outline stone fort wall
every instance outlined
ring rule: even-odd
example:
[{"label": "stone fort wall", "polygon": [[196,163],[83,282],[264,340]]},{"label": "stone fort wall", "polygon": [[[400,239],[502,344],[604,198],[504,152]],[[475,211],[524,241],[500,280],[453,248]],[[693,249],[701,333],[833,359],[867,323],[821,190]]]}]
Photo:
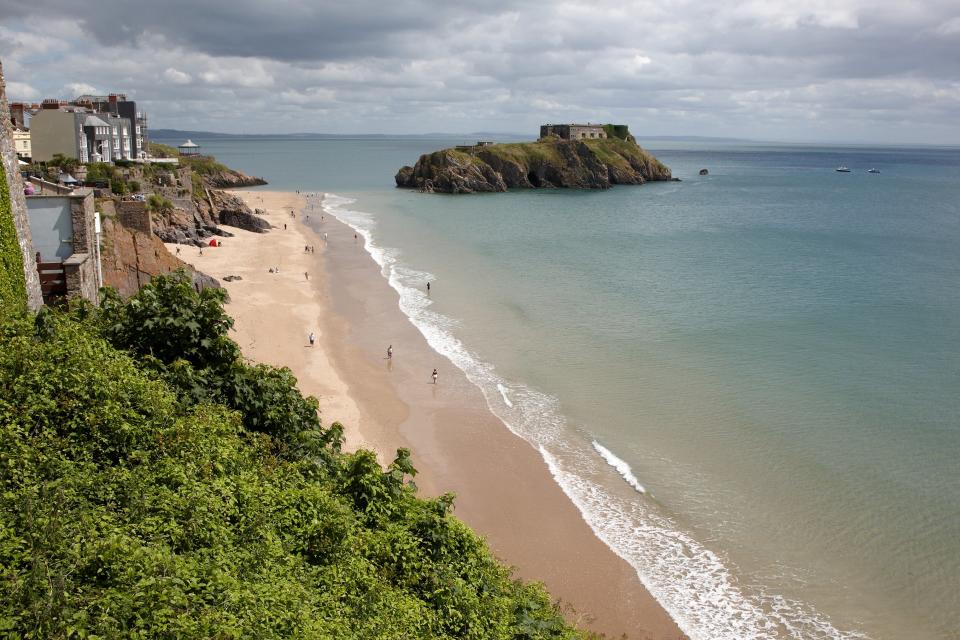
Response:
[{"label": "stone fort wall", "polygon": [[563,139],[571,140],[586,139],[604,139],[608,136],[602,125],[580,124],[547,124],[540,127],[540,138],[544,138],[551,135],[555,135]]}]

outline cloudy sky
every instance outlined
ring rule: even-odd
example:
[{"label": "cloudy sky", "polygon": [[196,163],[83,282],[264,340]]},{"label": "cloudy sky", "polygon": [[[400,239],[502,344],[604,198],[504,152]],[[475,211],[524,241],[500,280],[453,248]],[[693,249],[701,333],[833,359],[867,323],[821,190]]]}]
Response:
[{"label": "cloudy sky", "polygon": [[775,140],[960,143],[960,0],[759,0],[720,2],[681,0],[487,0],[465,3],[454,0],[341,0],[132,1],[0,0],[0,51],[11,99],[69,98],[84,92],[124,91],[149,111],[152,127],[238,132],[418,133],[483,131],[533,133],[542,121],[608,121],[628,123],[638,135],[709,135]]}]

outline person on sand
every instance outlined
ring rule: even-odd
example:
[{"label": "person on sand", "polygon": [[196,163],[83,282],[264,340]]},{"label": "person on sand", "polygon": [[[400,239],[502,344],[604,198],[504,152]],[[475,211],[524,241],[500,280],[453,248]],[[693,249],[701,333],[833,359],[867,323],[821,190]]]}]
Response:
[{"label": "person on sand", "polygon": [[305,279],[308,280],[309,280],[309,276],[308,272],[304,272]]},{"label": "person on sand", "polygon": [[435,386],[437,384],[438,374],[438,370],[434,367],[432,374],[432,381]]},{"label": "person on sand", "polygon": [[313,347],[315,343],[316,338],[315,333],[311,332],[308,337],[309,342],[311,347]]},{"label": "person on sand", "polygon": [[426,284],[426,289],[428,294],[428,296],[431,290],[431,285],[429,281]]},{"label": "person on sand", "polygon": [[392,348],[392,344],[388,346],[387,353],[387,359],[392,359],[393,350]]},{"label": "person on sand", "polygon": [[201,246],[199,249],[199,255],[202,256],[203,254],[203,249]]},{"label": "person on sand", "polygon": [[286,222],[283,226],[284,230],[287,230],[287,225]]},{"label": "person on sand", "polygon": [[178,257],[181,253],[181,248],[182,247],[178,246],[176,248],[176,255],[178,255]]}]

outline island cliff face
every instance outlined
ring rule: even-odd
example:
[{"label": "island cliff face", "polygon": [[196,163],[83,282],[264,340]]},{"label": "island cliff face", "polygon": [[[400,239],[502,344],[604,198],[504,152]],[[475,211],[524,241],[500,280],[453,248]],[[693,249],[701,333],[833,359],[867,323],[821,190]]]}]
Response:
[{"label": "island cliff face", "polygon": [[579,140],[566,140],[551,136],[535,142],[500,144],[446,149],[421,156],[415,165],[402,167],[395,176],[397,187],[418,189],[423,192],[462,193],[485,192],[501,192],[514,188],[560,188],[605,189],[617,184],[642,184],[648,181],[672,180],[670,169],[636,144],[634,137]]}]

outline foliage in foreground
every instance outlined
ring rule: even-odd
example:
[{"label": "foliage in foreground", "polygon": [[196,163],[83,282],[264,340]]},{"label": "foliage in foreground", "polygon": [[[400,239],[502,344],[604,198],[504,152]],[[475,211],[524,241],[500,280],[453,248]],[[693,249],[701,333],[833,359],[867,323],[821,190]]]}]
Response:
[{"label": "foliage in foreground", "polygon": [[576,638],[540,585],[515,582],[475,534],[450,514],[452,498],[419,499],[409,479],[415,472],[406,450],[384,471],[370,452],[339,453],[340,426],[320,427],[315,400],[302,398],[289,371],[245,365],[227,334],[230,324],[215,293],[196,293],[177,276],[159,279],[125,304],[110,296],[102,313],[86,308],[31,317],[0,312],[0,578],[0,635],[25,638],[162,637],[193,638]]}]

